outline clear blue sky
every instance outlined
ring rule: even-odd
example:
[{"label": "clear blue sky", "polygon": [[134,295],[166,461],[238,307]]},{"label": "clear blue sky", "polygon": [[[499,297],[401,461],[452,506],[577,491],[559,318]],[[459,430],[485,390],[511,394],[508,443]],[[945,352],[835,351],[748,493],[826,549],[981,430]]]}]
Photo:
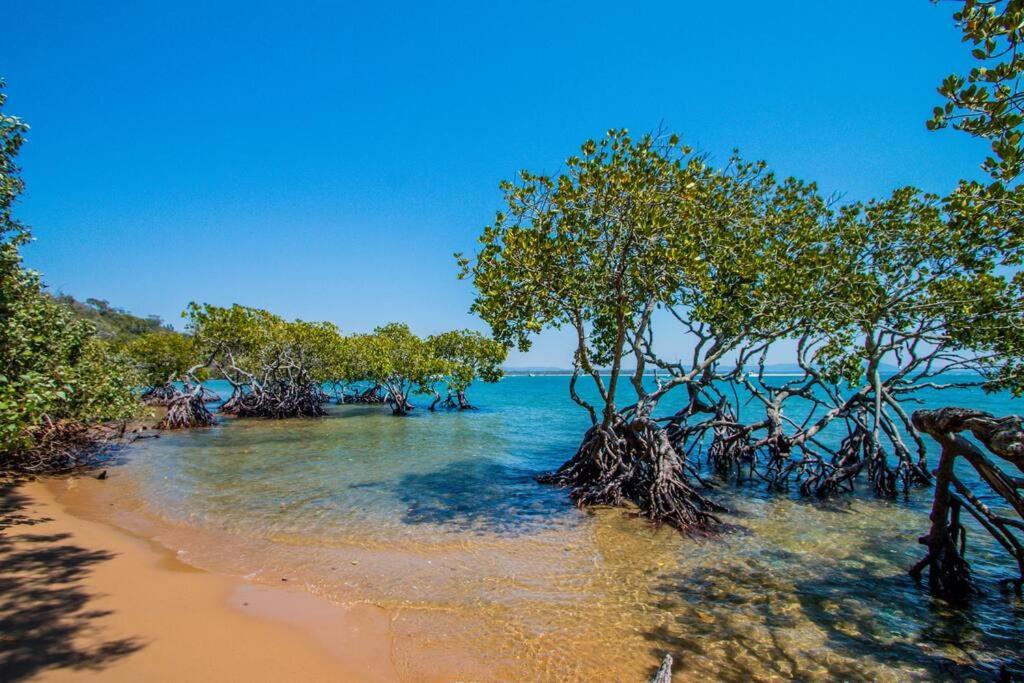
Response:
[{"label": "clear blue sky", "polygon": [[[391,320],[407,321],[420,333],[482,324],[467,313],[473,295],[469,284],[457,281],[452,251],[473,249],[476,236],[500,205],[496,184],[522,168],[551,172],[586,139],[615,126],[642,132],[663,123],[718,160],[736,146],[749,158],[765,158],[778,173],[817,180],[824,189],[863,199],[905,183],[940,192],[974,172],[984,148],[957,133],[928,134],[923,123],[938,99],[934,88],[946,73],[964,68],[969,58],[950,19],[955,3],[903,0],[888,2],[756,1],[437,3],[86,2],[38,0],[7,5],[0,44],[0,74],[8,80],[8,110],[33,126],[21,159],[28,190],[19,211],[38,237],[26,257],[55,291],[101,298],[140,314],[157,314],[180,326],[180,310],[191,300],[261,306],[288,317],[334,320],[346,330],[363,331]],[[572,343],[564,336],[548,333],[528,356],[513,355],[512,365],[566,365]]]}]

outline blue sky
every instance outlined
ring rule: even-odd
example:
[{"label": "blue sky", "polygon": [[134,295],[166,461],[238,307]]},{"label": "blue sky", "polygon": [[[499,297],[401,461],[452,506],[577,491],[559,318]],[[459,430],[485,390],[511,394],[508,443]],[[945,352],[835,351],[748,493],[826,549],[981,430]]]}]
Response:
[{"label": "blue sky", "polygon": [[[583,141],[615,126],[643,132],[663,124],[720,161],[736,146],[749,158],[764,158],[778,173],[817,180],[824,190],[864,199],[906,183],[941,193],[975,171],[985,147],[961,135],[924,130],[942,76],[967,67],[969,58],[950,19],[954,4],[924,0],[860,1],[589,3],[215,3],[38,1],[7,6],[0,64],[9,97],[7,109],[33,126],[21,160],[28,189],[19,210],[38,238],[25,257],[55,291],[107,299],[138,314],[157,314],[180,326],[179,313],[190,300],[260,306],[289,317],[332,320],[348,331],[363,331],[392,320],[405,320],[421,333],[482,324],[468,314],[472,286],[457,280],[452,252],[473,249],[478,232],[500,207],[497,183],[522,168],[552,172]],[[572,340],[554,333],[544,335],[529,355],[513,354],[511,365],[566,365]]]}]

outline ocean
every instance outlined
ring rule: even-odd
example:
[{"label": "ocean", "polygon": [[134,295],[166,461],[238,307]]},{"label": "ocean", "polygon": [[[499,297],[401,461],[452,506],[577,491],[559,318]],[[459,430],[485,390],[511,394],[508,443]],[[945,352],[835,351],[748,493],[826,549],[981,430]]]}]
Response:
[{"label": "ocean", "polygon": [[[588,424],[585,412],[569,400],[565,376],[510,376],[495,385],[475,384],[468,395],[479,411],[429,413],[425,396],[410,417],[394,418],[384,406],[330,406],[325,418],[276,421],[222,419],[218,427],[142,440],[120,453],[120,463],[104,487],[103,514],[119,525],[150,536],[196,566],[274,585],[285,579],[337,603],[376,603],[391,613],[394,660],[404,677],[485,680],[646,680],[664,653],[673,653],[679,680],[701,677],[717,680],[815,679],[921,680],[994,675],[1002,663],[1020,655],[1024,637],[1024,603],[997,590],[994,582],[1015,569],[981,530],[969,526],[968,558],[985,592],[960,610],[934,599],[905,572],[924,552],[916,539],[928,529],[929,488],[892,500],[876,499],[862,482],[856,494],[822,502],[722,482],[710,495],[728,507],[733,532],[698,540],[647,523],[620,509],[576,510],[565,491],[538,484],[533,478],[570,458]],[[1007,395],[925,391],[911,408],[965,405],[1002,415],[1021,411],[1022,403]]]}]

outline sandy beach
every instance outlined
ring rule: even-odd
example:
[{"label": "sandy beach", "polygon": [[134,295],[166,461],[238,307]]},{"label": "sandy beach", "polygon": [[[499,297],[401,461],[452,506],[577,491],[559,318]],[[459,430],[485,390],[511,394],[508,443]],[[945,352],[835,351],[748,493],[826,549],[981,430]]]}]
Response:
[{"label": "sandy beach", "polygon": [[389,615],[372,605],[339,607],[296,588],[259,586],[192,568],[158,545],[106,525],[77,517],[58,502],[48,483],[34,482],[2,488],[0,507],[0,679],[61,681],[103,678],[110,681],[209,680],[302,680],[389,681],[399,679],[391,660]]}]

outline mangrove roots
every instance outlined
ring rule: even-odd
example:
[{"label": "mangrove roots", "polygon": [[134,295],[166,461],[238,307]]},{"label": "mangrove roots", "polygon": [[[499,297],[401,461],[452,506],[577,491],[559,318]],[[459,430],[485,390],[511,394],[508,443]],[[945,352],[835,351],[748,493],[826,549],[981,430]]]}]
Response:
[{"label": "mangrove roots", "polygon": [[578,507],[635,505],[640,515],[653,521],[666,523],[682,531],[692,532],[701,531],[721,522],[715,514],[725,509],[704,496],[690,483],[684,459],[671,444],[667,433],[652,420],[642,418],[627,420],[619,417],[611,425],[597,424],[588,430],[576,454],[556,471],[537,478],[541,482],[569,488],[572,499]]},{"label": "mangrove roots", "polygon": [[220,412],[234,416],[275,419],[303,417],[319,417],[326,414],[322,405],[324,395],[322,389],[314,384],[306,384],[279,382],[273,382],[266,385],[254,386],[247,390],[237,387],[230,398],[220,407]]},{"label": "mangrove roots", "polygon": [[[954,601],[966,598],[973,590],[969,565],[965,558],[967,543],[966,531],[961,523],[961,512],[968,512],[1017,563],[1018,577],[1004,580],[1020,594],[1024,583],[1024,542],[1020,539],[1024,526],[1024,499],[1020,492],[1024,487],[1024,480],[1001,469],[973,442],[962,436],[961,432],[968,431],[991,453],[1011,463],[1019,470],[1024,471],[1024,431],[1020,417],[1015,416],[999,419],[986,412],[960,408],[915,411],[912,419],[916,428],[934,438],[942,447],[936,478],[929,532],[918,540],[927,548],[926,556],[910,569],[910,574],[918,580],[927,569],[930,589],[937,595]],[[966,460],[974,469],[981,480],[1006,502],[1010,512],[1004,513],[992,509],[978,498],[956,475],[954,465],[958,457]]]},{"label": "mangrove roots", "polygon": [[210,426],[215,424],[215,418],[206,405],[207,401],[205,393],[201,385],[194,388],[189,388],[185,391],[177,391],[175,396],[167,402],[167,413],[157,425],[158,429],[168,430],[185,429]]}]

